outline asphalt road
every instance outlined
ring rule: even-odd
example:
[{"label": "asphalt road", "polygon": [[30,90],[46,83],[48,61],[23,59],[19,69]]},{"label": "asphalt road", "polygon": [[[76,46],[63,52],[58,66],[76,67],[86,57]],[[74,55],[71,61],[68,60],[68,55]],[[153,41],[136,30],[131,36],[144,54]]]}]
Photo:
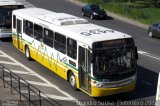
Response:
[{"label": "asphalt road", "polygon": [[[87,17],[83,17],[89,20],[89,22],[93,23],[110,28],[126,33],[133,36],[135,40],[136,46],[138,47],[139,55],[138,66],[138,70],[137,77],[138,75],[137,83],[137,87],[135,91],[129,93],[125,93],[106,97],[98,98],[93,98],[80,91],[74,91],[70,89],[70,86],[67,81],[65,81],[61,78],[41,65],[35,61],[27,61],[24,55],[18,50],[13,47],[11,40],[1,40],[0,43],[0,50],[2,51],[16,60],[27,67],[28,67],[35,72],[55,85],[62,91],[66,92],[67,93],[67,97],[72,97],[72,99],[56,99],[65,106],[73,106],[73,101],[75,106],[76,105],[82,101],[91,101],[92,103],[96,102],[97,104],[102,106],[106,105],[110,106],[111,105],[121,106],[126,104],[126,106],[128,106],[125,101],[139,101],[135,103],[137,103],[148,106],[150,106],[154,104],[157,86],[158,74],[160,70],[160,48],[159,50],[160,45],[159,41],[160,39],[154,38],[150,38],[147,34],[147,29],[133,25],[127,23],[116,19],[113,18],[115,17],[110,17],[109,19],[105,20],[91,20]],[[81,7],[65,0],[26,0],[29,2],[38,7],[39,7],[51,10],[57,12],[63,12],[67,13],[81,17]],[[46,91],[47,87],[41,90]]]}]

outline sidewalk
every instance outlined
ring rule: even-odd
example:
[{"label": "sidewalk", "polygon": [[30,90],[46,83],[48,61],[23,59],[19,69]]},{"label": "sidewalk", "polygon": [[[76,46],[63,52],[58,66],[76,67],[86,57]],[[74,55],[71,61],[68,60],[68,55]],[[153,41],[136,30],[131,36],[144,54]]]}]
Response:
[{"label": "sidewalk", "polygon": [[4,88],[3,83],[3,82],[0,78],[0,106],[29,106],[29,105],[26,100],[22,98],[22,102],[20,102],[20,95],[18,93],[13,90],[13,93],[11,93],[11,88],[6,84],[5,83],[6,88]]}]

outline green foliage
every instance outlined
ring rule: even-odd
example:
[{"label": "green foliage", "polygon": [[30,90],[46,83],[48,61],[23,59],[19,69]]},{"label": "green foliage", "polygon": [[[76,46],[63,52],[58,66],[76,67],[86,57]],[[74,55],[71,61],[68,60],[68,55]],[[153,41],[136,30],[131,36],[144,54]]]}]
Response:
[{"label": "green foliage", "polygon": [[139,19],[140,22],[147,24],[151,24],[151,23],[160,21],[160,13],[159,15],[160,9],[158,8],[159,9],[155,8],[145,8],[144,10],[143,8],[143,13],[149,18],[145,19]]}]

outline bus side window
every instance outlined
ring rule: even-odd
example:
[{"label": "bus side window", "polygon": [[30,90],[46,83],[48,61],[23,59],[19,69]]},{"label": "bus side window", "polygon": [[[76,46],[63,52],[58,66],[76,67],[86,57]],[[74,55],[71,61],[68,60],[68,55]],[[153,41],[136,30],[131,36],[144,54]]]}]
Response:
[{"label": "bus side window", "polygon": [[25,20],[27,21],[23,21],[26,22],[24,24],[24,28],[25,34],[27,34],[29,36],[33,37],[33,23],[29,21]]},{"label": "bus side window", "polygon": [[16,29],[16,17],[17,16],[13,15],[13,28]]},{"label": "bus side window", "polygon": [[41,38],[42,40],[43,28],[42,27],[36,24],[34,24],[34,38],[39,41],[40,41]]},{"label": "bus side window", "polygon": [[25,26],[26,22],[27,21],[23,20],[23,33],[25,33]]},{"label": "bus side window", "polygon": [[54,34],[53,36],[53,31],[52,31],[48,29],[44,28],[44,36],[43,40],[44,44],[45,44],[53,48],[53,38]]},{"label": "bus side window", "polygon": [[67,38],[67,55],[72,58],[75,59],[77,58],[77,42],[74,40],[70,38]]},{"label": "bus side window", "polygon": [[66,52],[66,37],[64,35],[57,33],[55,33],[54,47],[55,49],[63,53],[64,55]]}]

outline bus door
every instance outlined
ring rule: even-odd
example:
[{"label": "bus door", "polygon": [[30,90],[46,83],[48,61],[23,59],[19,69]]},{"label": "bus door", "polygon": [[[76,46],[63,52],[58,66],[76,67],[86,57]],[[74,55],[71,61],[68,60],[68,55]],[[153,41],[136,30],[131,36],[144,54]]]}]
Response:
[{"label": "bus door", "polygon": [[18,17],[16,22],[17,24],[16,32],[17,30],[17,40],[18,48],[22,50],[23,50],[22,39],[22,20],[19,18]]},{"label": "bus door", "polygon": [[80,84],[79,82],[80,86],[80,88],[81,88],[85,90],[90,93],[91,93],[91,79],[90,74],[91,76],[90,69],[90,60],[89,62],[90,58],[89,60],[90,56],[90,51],[87,49],[80,46],[79,47],[79,54],[78,59],[79,57],[78,63],[79,69],[78,67],[79,80]]}]

